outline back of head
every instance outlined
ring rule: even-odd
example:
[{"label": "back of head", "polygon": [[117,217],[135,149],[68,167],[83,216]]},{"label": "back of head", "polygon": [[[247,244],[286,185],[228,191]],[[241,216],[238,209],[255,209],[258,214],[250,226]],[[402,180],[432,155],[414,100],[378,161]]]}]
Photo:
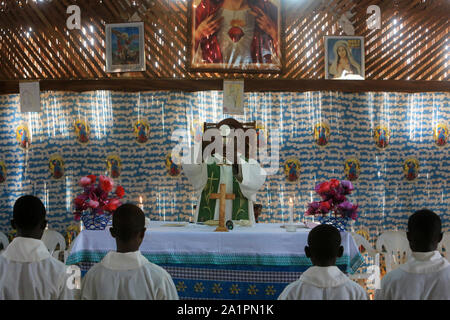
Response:
[{"label": "back of head", "polygon": [[243,129],[243,125],[237,120],[233,118],[227,118],[221,121],[217,124],[217,128],[219,128],[223,125],[227,125],[231,128],[236,129]]},{"label": "back of head", "polygon": [[16,200],[13,209],[13,219],[16,229],[27,232],[35,230],[46,226],[44,225],[46,214],[46,210],[44,205],[40,199],[34,196],[30,195],[25,195]]},{"label": "back of head", "polygon": [[262,209],[262,204],[254,204],[254,210],[256,210],[261,211]]},{"label": "back of head", "polygon": [[310,252],[311,259],[316,261],[322,264],[326,264],[331,261],[335,261],[338,256],[340,256],[341,238],[340,232],[332,225],[323,224],[315,227],[309,232],[308,239],[308,244]]},{"label": "back of head", "polygon": [[140,208],[135,205],[131,204],[123,204],[116,210],[113,216],[113,227],[115,231],[116,238],[122,241],[126,242],[136,237],[139,233],[143,231],[145,227],[145,216],[143,212]]},{"label": "back of head", "polygon": [[442,235],[441,230],[441,219],[437,214],[430,210],[426,209],[421,210],[417,211],[409,217],[408,224],[408,239],[410,242],[411,249],[414,251],[423,252],[435,250],[438,244],[441,240]]}]

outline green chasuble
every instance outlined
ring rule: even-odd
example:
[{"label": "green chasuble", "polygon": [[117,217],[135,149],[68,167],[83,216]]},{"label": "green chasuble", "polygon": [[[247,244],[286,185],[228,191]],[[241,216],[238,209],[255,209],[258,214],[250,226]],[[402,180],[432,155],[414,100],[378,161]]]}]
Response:
[{"label": "green chasuble", "polygon": [[[219,199],[210,199],[210,194],[219,192],[220,172],[220,167],[215,163],[207,164],[207,169],[208,179],[204,189],[202,191],[198,216],[198,221],[202,222],[210,220],[214,220],[216,202]],[[233,176],[233,194],[235,194],[235,199],[233,200],[232,213],[232,220],[249,220],[248,203],[248,199],[244,197],[240,189],[237,179]]]}]

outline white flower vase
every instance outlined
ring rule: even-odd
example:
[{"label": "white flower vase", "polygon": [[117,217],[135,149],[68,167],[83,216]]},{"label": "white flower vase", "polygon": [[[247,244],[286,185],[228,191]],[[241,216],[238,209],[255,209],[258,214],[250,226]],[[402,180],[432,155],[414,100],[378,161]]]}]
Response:
[{"label": "white flower vase", "polygon": [[349,221],[348,222],[349,218],[338,217],[332,216],[319,216],[318,219],[321,224],[327,224],[332,225],[337,228],[340,232],[342,232],[346,231],[347,226]]},{"label": "white flower vase", "polygon": [[92,212],[84,211],[82,214],[81,219],[86,230],[104,230],[108,224],[111,220],[111,214],[107,213],[102,214],[98,214],[93,210]]}]

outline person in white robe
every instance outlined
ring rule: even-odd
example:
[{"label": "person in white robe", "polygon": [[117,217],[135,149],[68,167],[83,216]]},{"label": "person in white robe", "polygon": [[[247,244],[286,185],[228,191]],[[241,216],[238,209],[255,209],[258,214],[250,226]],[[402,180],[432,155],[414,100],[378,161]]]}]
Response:
[{"label": "person in white robe", "polygon": [[[212,154],[207,154],[206,148],[201,155],[199,150],[190,150],[195,156],[196,162],[190,156],[182,160],[183,171],[192,185],[197,199],[196,211],[194,217],[195,222],[204,222],[210,220],[219,220],[220,200],[210,198],[212,193],[219,193],[220,184],[226,184],[226,193],[235,195],[235,200],[227,199],[225,209],[225,220],[237,221],[242,220],[246,221],[251,225],[255,224],[254,208],[253,204],[256,200],[256,194],[265,183],[266,175],[265,171],[256,160],[256,130],[253,139],[248,143],[238,138],[238,145],[230,144],[239,134],[239,129],[244,131],[241,123],[234,119],[230,118],[219,122],[220,133],[224,138],[228,149],[234,148],[233,152],[221,148],[220,143]],[[224,127],[226,132],[223,132]]]},{"label": "person in white robe", "polygon": [[33,196],[23,196],[17,200],[14,206],[13,219],[11,222],[13,228],[17,230],[17,236],[2,253],[0,256],[0,300],[72,300],[74,297],[74,290],[68,284],[70,274],[64,264],[51,256],[44,243],[40,240],[46,227],[47,222],[45,219],[46,212],[43,203],[37,198]]},{"label": "person in white robe", "polygon": [[407,236],[412,252],[407,262],[396,269],[386,274],[381,281],[381,288],[375,292],[375,300],[450,300],[450,264],[437,250],[437,246],[442,239],[441,224],[440,217],[432,211],[424,209],[418,211],[411,215],[408,221],[408,229]]},{"label": "person in white robe", "polygon": [[145,224],[145,215],[139,207],[131,204],[124,204],[117,209],[113,216],[113,224],[110,230],[111,234],[116,240],[117,250],[109,252],[101,261],[93,266],[83,278],[81,286],[81,300],[178,300],[178,293],[171,277],[167,271],[146,259],[139,250],[146,231]]},{"label": "person in white robe", "polygon": [[243,156],[239,155],[240,163],[233,174],[233,167],[228,160],[228,165],[218,165],[223,163],[222,156],[215,155],[208,158],[205,163],[197,164],[193,164],[183,163],[183,171],[192,185],[197,199],[197,204],[194,219],[195,222],[203,222],[209,220],[219,220],[219,201],[215,199],[209,199],[210,193],[218,193],[220,184],[225,184],[227,194],[235,194],[235,200],[226,200],[225,220],[249,220],[251,225],[255,223],[254,210],[253,204],[256,200],[256,194],[263,185],[265,181],[266,176],[264,171],[256,160],[252,159],[245,160]]},{"label": "person in white robe", "polygon": [[305,247],[305,255],[310,258],[314,266],[311,267],[302,274],[299,279],[287,286],[279,296],[277,300],[368,300],[367,292],[358,284],[353,281],[340,270],[335,264],[338,257],[342,256],[344,248],[341,245],[341,237],[339,231],[333,226],[324,224],[314,227],[310,232],[308,236],[308,246]]}]

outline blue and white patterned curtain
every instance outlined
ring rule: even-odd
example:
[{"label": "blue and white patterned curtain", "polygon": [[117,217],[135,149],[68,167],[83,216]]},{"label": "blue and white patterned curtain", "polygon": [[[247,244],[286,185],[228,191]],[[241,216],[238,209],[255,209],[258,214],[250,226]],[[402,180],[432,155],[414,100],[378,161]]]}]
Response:
[{"label": "blue and white patterned curtain", "polygon": [[[449,230],[450,198],[448,189],[450,173],[448,130],[450,123],[450,93],[358,93],[318,92],[284,93],[245,93],[245,115],[234,117],[241,121],[255,121],[268,132],[270,142],[271,134],[279,133],[280,148],[279,171],[269,177],[256,199],[264,206],[259,222],[282,222],[288,219],[288,202],[290,197],[294,198],[295,220],[302,220],[308,203],[319,199],[313,190],[316,183],[333,178],[342,179],[348,177],[345,166],[347,160],[357,161],[359,166],[353,182],[355,189],[349,200],[359,204],[359,218],[354,226],[356,230],[365,229],[373,236],[390,229],[405,230],[408,216],[416,210],[425,207],[432,209],[442,217],[444,230]],[[190,136],[195,135],[196,127],[203,122],[217,122],[229,116],[222,113],[222,92],[213,91],[192,93],[176,92],[157,92],[123,93],[103,91],[81,93],[45,92],[41,94],[42,113],[20,113],[19,95],[0,95],[0,163],[4,166],[0,170],[6,180],[0,184],[0,230],[8,234],[14,201],[23,194],[35,194],[43,200],[48,208],[49,227],[63,232],[72,222],[72,200],[82,190],[77,184],[80,177],[90,174],[105,174],[107,157],[112,155],[121,159],[120,176],[114,180],[126,189],[125,200],[137,203],[141,197],[147,215],[153,220],[167,220],[190,221],[193,216],[194,199],[191,187],[183,173],[177,177],[170,176],[166,167],[166,157],[176,143],[170,139],[175,128],[185,130]],[[296,172],[298,180],[287,181],[284,166],[288,159],[297,159],[301,167]],[[148,141],[140,144],[136,138],[134,126],[140,120],[149,125]],[[75,127],[76,122],[86,123],[90,128],[89,142],[83,144],[79,141]],[[20,148],[23,133],[20,128],[28,128],[29,149]],[[313,133],[316,128],[322,128],[323,138],[320,143]],[[62,167],[49,166],[49,159],[62,159],[57,165]],[[58,170],[63,172],[62,178],[56,179],[51,176]],[[410,166],[414,173],[409,181],[407,174]]]}]

